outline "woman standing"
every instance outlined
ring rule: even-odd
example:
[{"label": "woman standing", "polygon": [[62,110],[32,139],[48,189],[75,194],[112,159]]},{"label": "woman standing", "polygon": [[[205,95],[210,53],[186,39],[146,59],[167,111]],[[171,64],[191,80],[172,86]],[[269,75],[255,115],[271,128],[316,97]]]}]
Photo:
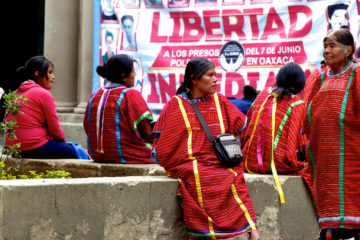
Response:
[{"label": "woman standing", "polygon": [[152,137],[151,134],[153,117],[145,101],[137,90],[133,89],[136,72],[134,70],[133,59],[127,55],[123,54],[119,54],[111,57],[104,65],[99,65],[96,70],[99,75],[105,79],[105,86],[97,91],[90,99],[87,106],[84,119],[84,128],[88,138],[88,152],[96,162],[141,163],[156,163],[150,158]]},{"label": "woman standing", "polygon": [[325,71],[317,78],[309,95],[309,100],[305,124],[305,132],[309,140],[307,152],[309,159],[311,176],[314,184],[315,203],[318,209],[321,232],[320,239],[338,239],[354,237],[359,240],[360,222],[360,189],[357,184],[360,180],[360,164],[359,160],[360,152],[359,144],[360,134],[360,81],[360,68],[352,61],[355,48],[352,34],[346,29],[338,29],[327,34],[323,41],[324,46],[323,55],[329,69]]},{"label": "woman standing", "polygon": [[[12,141],[6,141],[6,144],[11,145],[17,143],[21,143],[20,149],[22,158],[82,158],[89,159],[85,150],[75,144],[71,144],[65,143],[64,133],[60,125],[59,119],[57,115],[54,98],[49,91],[52,87],[55,80],[54,69],[53,63],[48,59],[42,56],[34,56],[27,61],[24,66],[19,68],[16,73],[17,80],[23,84],[14,92],[20,96],[24,96],[28,99],[22,106],[19,113],[15,115],[10,114],[6,117],[6,121],[12,121],[14,118],[18,125],[15,129],[17,139]],[[78,150],[73,147],[76,146]]]},{"label": "woman standing", "polygon": [[305,74],[298,64],[291,62],[281,67],[276,77],[276,86],[262,91],[250,108],[247,115],[249,123],[243,131],[241,136],[244,147],[243,151],[245,160],[244,164],[245,170],[251,173],[273,173],[279,192],[281,201],[286,202],[278,178],[277,173],[293,175],[301,175],[310,187],[311,187],[307,164],[305,160],[305,150],[306,138],[301,133],[303,115],[305,111],[306,103],[297,95],[301,92],[305,84]]},{"label": "woman standing", "polygon": [[188,62],[185,72],[184,81],[177,91],[177,95],[171,98],[162,111],[153,132],[158,137],[154,140],[153,155],[172,177],[179,179],[180,185],[179,191],[182,201],[183,214],[189,238],[194,239],[198,238],[207,239],[222,239],[231,238],[249,232],[252,240],[256,240],[260,237],[256,227],[256,218],[241,167],[235,167],[231,169],[224,168],[221,164],[185,93],[190,92],[214,136],[223,133],[229,133],[234,134],[239,133],[245,124],[245,116],[228,100],[223,95],[216,93],[216,74],[214,64],[205,58],[194,58]]}]

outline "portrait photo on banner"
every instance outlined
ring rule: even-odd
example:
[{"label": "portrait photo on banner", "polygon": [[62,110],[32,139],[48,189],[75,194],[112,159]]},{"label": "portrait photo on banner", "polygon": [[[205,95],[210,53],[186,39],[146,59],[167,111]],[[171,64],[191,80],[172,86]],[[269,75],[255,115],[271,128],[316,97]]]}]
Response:
[{"label": "portrait photo on banner", "polygon": [[136,34],[138,22],[138,18],[139,14],[137,13],[133,13],[135,14],[127,14],[119,15],[121,31],[121,36],[122,34],[120,45],[120,50],[129,51],[137,51],[137,43]]},{"label": "portrait photo on banner", "polygon": [[118,28],[113,28],[107,27],[101,29],[101,56],[100,63],[103,64],[112,56],[118,53],[119,53],[119,47],[118,49],[119,43],[120,29]]},{"label": "portrait photo on banner", "polygon": [[337,4],[332,4],[327,6],[326,11],[326,16],[328,24],[328,31],[332,30],[336,30],[340,28],[343,28],[350,29],[348,12],[347,12],[349,5],[346,3],[335,3]]},{"label": "portrait photo on banner", "polygon": [[101,23],[111,23],[116,24],[118,23],[118,19],[116,14],[114,8],[112,0],[101,0]]},{"label": "portrait photo on banner", "polygon": [[168,0],[168,8],[184,8],[189,7],[189,4],[190,0]]},{"label": "portrait photo on banner", "polygon": [[148,8],[164,8],[162,0],[144,0],[145,2],[145,7]]},{"label": "portrait photo on banner", "polygon": [[134,70],[136,74],[135,79],[134,88],[140,92],[141,93],[142,93],[143,81],[143,70],[142,63],[140,58],[133,58],[134,64]]},{"label": "portrait photo on banner", "polygon": [[141,5],[140,0],[122,0],[123,2],[123,6],[128,9],[139,9]]}]

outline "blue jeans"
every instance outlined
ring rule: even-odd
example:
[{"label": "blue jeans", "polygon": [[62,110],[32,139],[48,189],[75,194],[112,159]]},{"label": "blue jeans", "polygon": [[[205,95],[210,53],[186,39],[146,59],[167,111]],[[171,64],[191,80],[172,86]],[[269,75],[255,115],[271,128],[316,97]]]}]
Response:
[{"label": "blue jeans", "polygon": [[51,140],[49,140],[49,141],[40,147],[32,150],[25,151],[21,151],[21,157],[24,158],[53,158],[57,159],[64,158],[71,158],[76,159],[77,157],[75,150],[71,145],[65,144],[67,143]]}]

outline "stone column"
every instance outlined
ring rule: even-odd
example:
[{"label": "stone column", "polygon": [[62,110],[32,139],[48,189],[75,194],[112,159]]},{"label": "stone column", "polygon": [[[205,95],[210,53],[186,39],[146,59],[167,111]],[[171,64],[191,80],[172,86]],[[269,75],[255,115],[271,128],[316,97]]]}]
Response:
[{"label": "stone column", "polygon": [[79,5],[80,0],[45,0],[45,15],[44,38],[44,55],[50,59],[55,64],[55,73],[56,77],[54,86],[51,92],[55,99],[58,112],[72,112],[77,105],[78,70],[79,34]]},{"label": "stone column", "polygon": [[92,78],[93,56],[93,33],[94,1],[84,0],[80,0],[80,13],[79,46],[78,69],[77,96],[77,101],[78,105],[74,110],[75,113],[84,113],[88,101],[91,95],[92,89]]}]

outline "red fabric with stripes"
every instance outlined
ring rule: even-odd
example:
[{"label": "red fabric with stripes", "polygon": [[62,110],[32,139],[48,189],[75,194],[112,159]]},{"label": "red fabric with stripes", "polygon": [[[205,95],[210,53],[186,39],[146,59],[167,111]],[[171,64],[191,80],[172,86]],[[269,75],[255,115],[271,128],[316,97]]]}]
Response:
[{"label": "red fabric with stripes", "polygon": [[[84,123],[84,128],[89,139],[91,152],[96,162],[121,162],[120,155],[119,157],[116,130],[116,113],[117,103],[122,92],[126,88],[120,88],[118,87],[111,90],[107,99],[105,109],[103,129],[103,136],[104,152],[102,153],[98,150],[96,130],[96,122],[98,105],[104,90],[100,88],[93,98],[91,106],[88,105],[85,112]],[[136,120],[147,111],[150,111],[145,101],[137,90],[132,89],[126,92],[121,102],[119,116],[120,141],[121,147],[121,151],[125,159],[126,163],[155,163],[150,157],[151,149],[145,146],[145,142],[136,131],[133,131],[133,127]],[[90,116],[87,115],[89,106],[91,110]],[[90,131],[89,133],[88,119],[90,117]]]},{"label": "red fabric with stripes", "polygon": [[[247,115],[249,123],[242,133],[241,138],[244,145],[243,153],[246,161],[247,161],[247,167],[250,171],[260,173],[271,173],[270,169],[270,165],[272,145],[272,116],[270,107],[273,102],[273,97],[269,98],[263,108],[262,115],[249,148],[249,142],[260,107],[269,94],[269,89],[265,89],[260,94],[249,111]],[[305,103],[301,103],[301,104],[294,106],[283,128],[276,148],[274,154],[274,159],[277,172],[281,174],[299,175],[303,177],[306,182],[310,185],[310,176],[308,170],[308,166],[306,162],[298,161],[297,157],[297,153],[306,143],[305,135],[301,134],[302,119],[305,111]],[[291,104],[300,100],[301,100],[297,95],[290,98],[285,97],[277,103],[275,123],[275,137],[276,137],[280,124],[289,108]],[[258,155],[257,151],[258,147],[258,138],[260,137],[261,154],[263,163],[263,169],[258,164]]]},{"label": "red fabric with stripes", "polygon": [[[342,74],[330,77],[327,71],[322,85],[320,74],[314,82],[312,90],[309,95],[309,104],[311,101],[311,127],[309,124],[309,119],[307,114],[304,124],[304,130],[308,137],[310,149],[314,160],[313,164],[309,159],[311,177],[316,179],[314,183],[315,201],[318,207],[321,228],[340,228],[340,221],[333,221],[327,220],[321,222],[321,219],[334,218],[340,218],[340,186],[339,182],[340,162],[340,142],[341,138],[340,129],[340,116],[346,89],[348,85],[352,69],[351,67]],[[360,70],[358,66],[354,73],[354,77],[351,84],[346,104],[344,122],[344,164],[343,168],[344,202],[344,216],[353,219],[357,219],[357,221],[345,220],[344,228],[360,228],[360,188],[357,186],[360,181],[360,108]]]},{"label": "red fabric with stripes", "polygon": [[320,76],[323,71],[327,71],[329,68],[330,67],[326,66],[323,68],[318,68],[314,69],[306,80],[306,83],[304,88],[302,92],[303,98],[306,103],[308,103],[310,98],[314,97],[312,96],[310,96],[311,91],[313,93],[316,91],[313,91],[313,86],[316,81],[316,79]]},{"label": "red fabric with stripes", "polygon": [[[187,114],[192,130],[192,147],[193,155],[196,159],[198,163],[198,169],[204,206],[205,211],[201,209],[198,198],[193,165],[193,161],[189,158],[187,142],[188,138],[188,132],[177,100],[174,96],[165,106],[154,128],[154,131],[160,131],[160,138],[154,142],[154,147],[160,165],[164,167],[174,178],[180,178],[180,183],[179,194],[181,194],[184,219],[188,232],[194,232],[209,231],[208,216],[212,219],[215,232],[219,231],[228,232],[228,234],[218,235],[216,239],[224,239],[240,235],[252,229],[248,229],[240,233],[230,233],[249,225],[243,212],[236,201],[231,190],[231,185],[234,184],[239,197],[245,205],[253,221],[257,220],[256,219],[251,200],[248,193],[248,189],[244,179],[241,167],[232,168],[237,176],[228,169],[222,167],[205,132],[201,127],[201,125],[190,103],[182,96],[181,99]],[[244,124],[245,116],[228,100],[223,95],[219,94],[219,98],[224,121],[225,129],[227,133],[234,133],[240,130]],[[214,136],[221,133],[219,122],[213,95],[211,95],[203,101],[197,103],[199,108],[205,119],[211,131]],[[190,239],[196,237],[189,234]]]}]

